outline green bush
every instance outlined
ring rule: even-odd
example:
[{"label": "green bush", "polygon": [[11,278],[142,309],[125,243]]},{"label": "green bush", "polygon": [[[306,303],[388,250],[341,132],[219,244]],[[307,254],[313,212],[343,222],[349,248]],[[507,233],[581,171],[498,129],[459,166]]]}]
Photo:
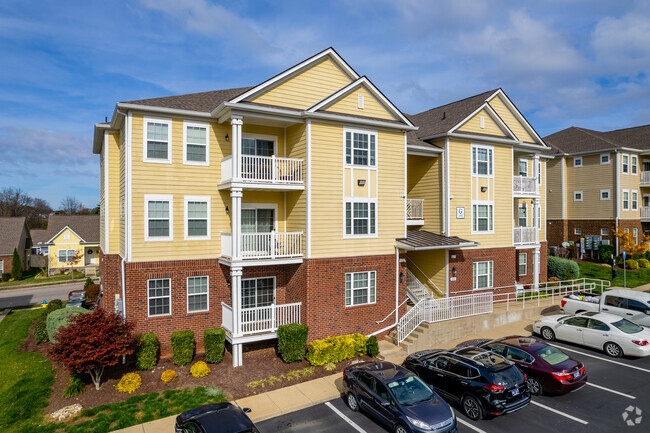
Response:
[{"label": "green bush", "polygon": [[548,256],[547,263],[548,277],[556,277],[560,280],[566,280],[577,279],[579,276],[579,268],[577,264],[571,260],[552,256]]},{"label": "green bush", "polygon": [[611,261],[611,257],[613,254],[614,250],[614,246],[612,245],[607,245],[601,244],[599,247],[598,252],[600,260],[604,263],[608,263]]},{"label": "green bush", "polygon": [[47,303],[47,306],[45,310],[47,315],[54,311],[65,307],[65,305],[63,301],[59,299],[53,299]]},{"label": "green bush", "polygon": [[2,280],[5,281],[9,281],[11,278],[11,273],[9,272],[5,273],[2,273]]},{"label": "green bush", "polygon": [[628,269],[639,269],[639,266],[638,261],[633,259],[628,259],[630,260],[626,260],[626,264],[625,264]]},{"label": "green bush", "polygon": [[644,258],[642,258],[638,260],[638,264],[640,268],[646,268],[650,267],[650,261]]},{"label": "green bush", "polygon": [[307,344],[308,332],[308,326],[303,324],[293,323],[291,324],[283,325],[278,327],[278,352],[285,363],[300,362],[304,357]]},{"label": "green bush", "polygon": [[85,385],[82,374],[72,373],[70,381],[68,385],[63,392],[63,398],[71,398],[79,395],[84,392]]},{"label": "green bush", "polygon": [[84,285],[84,290],[87,290],[90,285],[94,284],[92,278],[88,277],[85,282]]},{"label": "green bush", "polygon": [[195,350],[195,345],[194,332],[190,330],[183,331],[178,331],[171,334],[171,342],[173,354],[173,361],[175,365],[182,366],[190,364],[193,358]]},{"label": "green bush", "polygon": [[43,314],[36,319],[34,329],[34,337],[35,341],[39,344],[44,343],[48,341],[48,337],[46,325],[47,315],[46,311],[43,311]]},{"label": "green bush", "polygon": [[159,343],[158,336],[154,333],[146,333],[148,334],[143,334],[137,337],[137,347],[135,353],[136,361],[135,366],[137,370],[152,370],[156,367],[158,359]]},{"label": "green bush", "polygon": [[54,311],[47,315],[47,323],[46,327],[49,340],[51,343],[56,344],[56,340],[53,338],[60,328],[68,325],[71,318],[77,314],[87,314],[92,313],[88,310],[80,307],[71,307],[69,308],[64,308]]},{"label": "green bush", "polygon": [[379,350],[378,343],[376,336],[372,336],[367,339],[366,347],[367,349],[367,355],[374,358],[375,357],[379,354]]},{"label": "green bush", "polygon": [[15,280],[20,280],[22,277],[22,264],[19,253],[18,253],[16,248],[14,248],[12,265],[11,272],[11,277]]},{"label": "green bush", "polygon": [[352,334],[333,337],[329,337],[323,340],[316,340],[310,343],[305,358],[310,364],[316,366],[323,365],[329,362],[336,363],[357,356],[366,354],[367,346],[367,338],[360,334]]},{"label": "green bush", "polygon": [[225,336],[226,338],[225,330],[221,328],[211,328],[204,331],[204,345],[206,357],[206,362],[216,364],[222,361],[225,349]]}]

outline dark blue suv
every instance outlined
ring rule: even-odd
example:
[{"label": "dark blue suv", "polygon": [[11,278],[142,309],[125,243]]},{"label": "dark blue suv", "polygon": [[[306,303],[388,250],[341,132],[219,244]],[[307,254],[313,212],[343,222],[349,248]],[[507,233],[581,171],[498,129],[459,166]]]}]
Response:
[{"label": "dark blue suv", "polygon": [[393,430],[397,433],[446,432],[457,433],[456,417],[448,404],[441,398],[415,374],[401,366],[388,362],[364,362],[348,366],[344,371],[344,384],[348,406],[354,411],[363,410]]}]

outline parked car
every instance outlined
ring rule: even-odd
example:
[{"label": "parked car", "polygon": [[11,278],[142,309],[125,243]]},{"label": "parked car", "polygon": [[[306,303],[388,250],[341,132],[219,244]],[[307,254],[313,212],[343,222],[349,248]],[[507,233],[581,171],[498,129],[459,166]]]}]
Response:
[{"label": "parked car", "polygon": [[568,314],[576,314],[582,312],[604,312],[616,315],[643,326],[650,326],[650,293],[642,292],[626,289],[613,289],[605,292],[601,295],[596,295],[581,292],[568,295],[562,299],[561,304],[563,311]]},{"label": "parked car", "polygon": [[436,392],[451,401],[460,404],[465,414],[472,420],[478,420],[487,415],[500,415],[520,410],[529,404],[531,399],[526,375],[513,364],[503,357],[483,348],[468,347],[449,351],[437,349],[417,352],[408,356],[403,365],[416,373],[427,383],[433,385]]},{"label": "parked car", "polygon": [[442,399],[416,375],[401,366],[388,362],[363,362],[346,367],[343,374],[344,384],[347,403],[351,410],[356,411],[361,409],[397,433],[444,432],[457,432],[457,422],[453,411],[446,402]]},{"label": "parked car", "polygon": [[544,393],[562,394],[577,390],[585,386],[587,382],[587,375],[583,363],[570,357],[559,349],[533,337],[511,336],[492,340],[487,339],[471,340],[461,343],[457,347],[477,346],[491,351],[504,357],[512,362],[526,374],[528,387],[532,395],[540,395]]},{"label": "parked car", "polygon": [[176,419],[175,430],[176,433],[259,433],[259,431],[246,414],[251,410],[247,408],[242,409],[230,403],[219,403],[201,406],[179,414]]},{"label": "parked car", "polygon": [[641,357],[650,355],[650,332],[643,327],[615,315],[606,313],[587,312],[576,315],[555,315],[542,317],[533,324],[533,331],[546,340],[552,340],[556,339],[578,344],[602,350],[609,356],[618,357],[625,355]]}]

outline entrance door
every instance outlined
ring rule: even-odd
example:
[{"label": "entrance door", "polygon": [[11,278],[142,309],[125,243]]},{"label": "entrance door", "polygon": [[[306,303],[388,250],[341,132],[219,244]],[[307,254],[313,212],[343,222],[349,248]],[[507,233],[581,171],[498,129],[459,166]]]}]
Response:
[{"label": "entrance door", "polygon": [[272,180],[273,170],[271,162],[268,158],[257,158],[260,157],[270,157],[274,155],[274,149],[275,145],[274,141],[270,140],[251,138],[242,138],[242,178],[247,179],[261,181],[268,180]]},{"label": "entrance door", "polygon": [[268,308],[262,308],[275,304],[275,277],[268,278],[246,279],[241,281],[242,307],[242,318],[241,328],[244,333],[267,331],[274,328],[273,318],[274,316],[272,310]]},{"label": "entrance door", "polygon": [[242,247],[242,255],[245,257],[266,256],[270,255],[272,242],[270,233],[275,229],[275,210],[266,208],[243,208],[241,215]]}]

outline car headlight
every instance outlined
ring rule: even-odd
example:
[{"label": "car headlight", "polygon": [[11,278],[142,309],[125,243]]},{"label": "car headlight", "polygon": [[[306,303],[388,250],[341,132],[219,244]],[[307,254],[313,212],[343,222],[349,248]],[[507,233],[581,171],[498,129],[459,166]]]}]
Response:
[{"label": "car headlight", "polygon": [[431,426],[428,424],[420,420],[412,418],[407,416],[408,421],[416,427],[419,428],[426,430],[431,430]]}]

